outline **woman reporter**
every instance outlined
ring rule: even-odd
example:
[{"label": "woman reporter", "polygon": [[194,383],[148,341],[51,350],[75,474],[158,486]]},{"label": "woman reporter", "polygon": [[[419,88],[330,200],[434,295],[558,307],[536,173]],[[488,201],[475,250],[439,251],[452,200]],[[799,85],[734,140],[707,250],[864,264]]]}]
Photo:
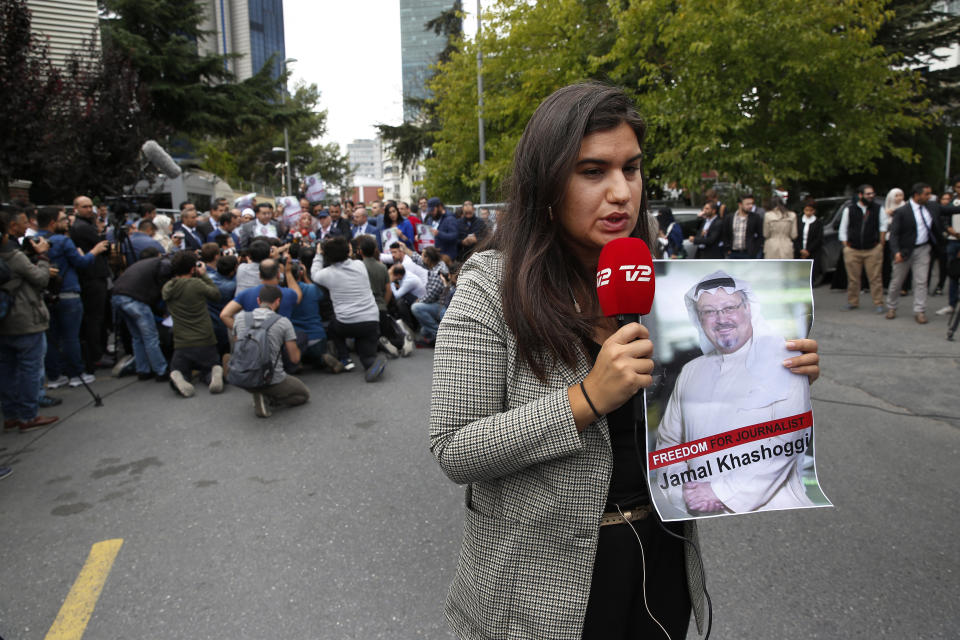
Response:
[{"label": "woman reporter", "polygon": [[[456,482],[468,485],[462,550],[445,612],[458,638],[542,638],[637,637],[665,626],[673,638],[685,638],[692,601],[699,625],[703,618],[702,580],[695,556],[663,531],[650,510],[644,469],[635,452],[631,397],[651,383],[652,347],[647,328],[633,322],[620,329],[600,312],[594,277],[601,248],[610,240],[633,235],[651,243],[643,176],[643,122],[621,90],[595,82],[564,87],[546,99],[533,114],[516,149],[506,211],[491,241],[461,267],[457,292],[442,321],[436,344],[430,426],[431,450],[446,474]],[[647,517],[630,516],[647,553],[646,567],[632,529],[623,523],[600,527],[601,517],[619,507]],[[814,341],[798,341],[807,353],[793,358],[793,371],[815,377],[818,372]],[[646,599],[658,623],[646,615],[641,584],[646,574]],[[670,527],[695,540],[695,525]]]}]

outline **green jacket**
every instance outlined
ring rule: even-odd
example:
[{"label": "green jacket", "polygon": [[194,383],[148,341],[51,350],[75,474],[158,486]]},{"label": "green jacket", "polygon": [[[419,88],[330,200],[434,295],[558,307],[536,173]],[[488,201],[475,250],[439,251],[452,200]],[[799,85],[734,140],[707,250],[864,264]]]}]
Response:
[{"label": "green jacket", "polygon": [[14,301],[7,316],[0,321],[0,335],[13,336],[30,334],[46,331],[49,326],[49,312],[42,298],[42,293],[49,281],[49,262],[45,255],[41,257],[38,265],[32,264],[29,259],[20,249],[15,239],[0,248],[0,258],[6,262],[12,271],[12,278],[1,287],[14,297]]},{"label": "green jacket", "polygon": [[199,275],[198,277],[184,278],[175,277],[164,284],[162,291],[162,296],[173,319],[173,337],[175,349],[216,345],[217,341],[213,330],[213,326],[207,306],[207,301],[220,302],[220,291],[207,275]]}]

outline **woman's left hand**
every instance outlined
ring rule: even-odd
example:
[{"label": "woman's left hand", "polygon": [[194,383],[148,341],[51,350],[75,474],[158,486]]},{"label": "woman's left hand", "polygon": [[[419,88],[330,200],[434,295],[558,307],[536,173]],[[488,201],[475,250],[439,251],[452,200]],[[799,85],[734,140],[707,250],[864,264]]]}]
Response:
[{"label": "woman's left hand", "polygon": [[788,368],[791,372],[800,375],[805,375],[809,378],[809,382],[812,383],[818,378],[820,373],[818,349],[818,345],[817,341],[810,339],[797,339],[787,341],[786,346],[789,351],[796,351],[801,353],[784,361],[783,365]]}]

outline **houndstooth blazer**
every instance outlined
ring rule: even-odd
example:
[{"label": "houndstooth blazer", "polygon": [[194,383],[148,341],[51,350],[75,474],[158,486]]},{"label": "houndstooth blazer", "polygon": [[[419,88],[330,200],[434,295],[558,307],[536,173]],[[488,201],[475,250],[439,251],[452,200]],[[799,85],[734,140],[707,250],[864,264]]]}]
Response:
[{"label": "houndstooth blazer", "polygon": [[[580,639],[589,595],[601,516],[605,505],[612,469],[612,456],[607,421],[603,417],[581,432],[577,432],[566,389],[584,378],[592,366],[582,356],[574,369],[558,363],[542,384],[518,356],[516,342],[503,317],[500,287],[502,263],[499,253],[488,251],[473,255],[462,268],[455,295],[441,323],[436,341],[430,422],[431,451],[452,481],[467,485],[464,532],[457,570],[446,601],[445,615],[459,639]],[[686,563],[688,582],[698,627],[702,625],[704,604],[702,575],[695,556],[688,550]],[[692,522],[687,524],[686,535],[695,540],[696,530]]]}]

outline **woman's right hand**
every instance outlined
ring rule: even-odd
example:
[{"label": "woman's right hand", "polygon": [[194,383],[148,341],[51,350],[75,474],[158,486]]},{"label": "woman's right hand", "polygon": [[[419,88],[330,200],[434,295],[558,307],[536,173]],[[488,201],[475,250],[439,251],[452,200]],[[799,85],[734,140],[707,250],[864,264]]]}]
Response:
[{"label": "woman's right hand", "polygon": [[[652,384],[653,362],[651,358],[653,347],[647,328],[638,323],[629,323],[605,340],[593,368],[583,381],[584,387],[599,415],[605,415],[620,407],[640,390]],[[574,385],[568,391],[577,427],[581,430],[597,419],[578,386]]]}]

